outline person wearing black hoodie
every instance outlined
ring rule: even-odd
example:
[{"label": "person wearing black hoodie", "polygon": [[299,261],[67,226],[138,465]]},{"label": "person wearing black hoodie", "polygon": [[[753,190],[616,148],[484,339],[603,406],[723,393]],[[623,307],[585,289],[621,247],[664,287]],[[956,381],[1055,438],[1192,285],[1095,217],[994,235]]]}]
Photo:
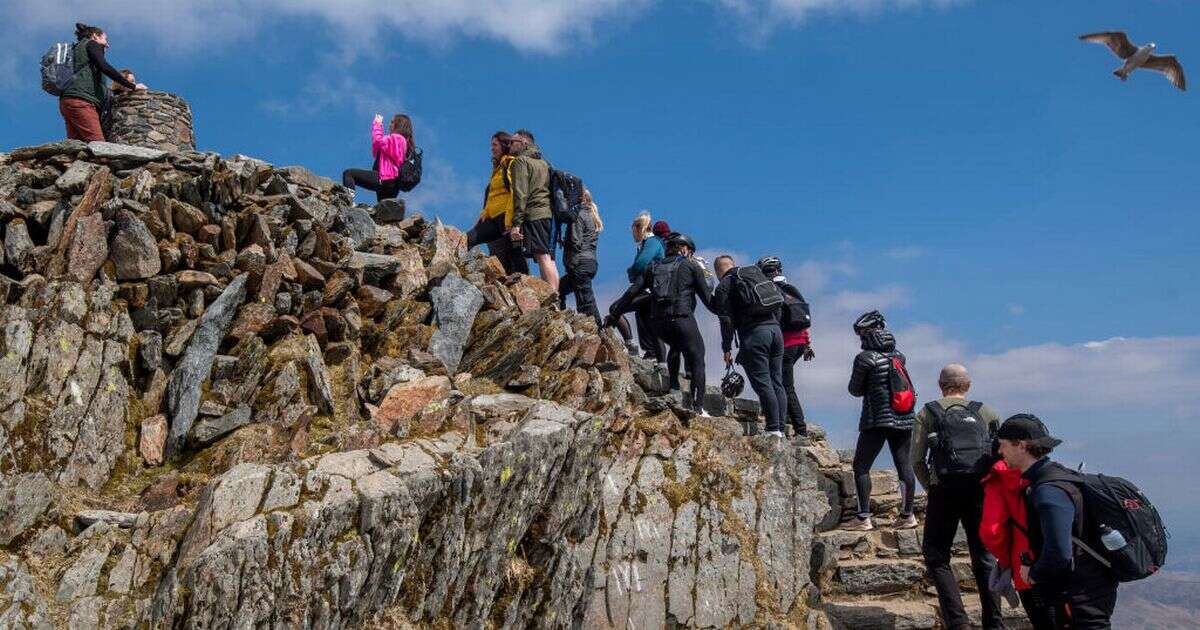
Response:
[{"label": "person wearing black hoodie", "polygon": [[889,446],[901,484],[902,504],[895,526],[899,529],[913,528],[918,525],[912,511],[915,488],[915,476],[911,462],[910,449],[915,412],[899,413],[893,409],[891,379],[892,361],[897,358],[902,366],[907,362],[904,355],[896,350],[895,337],[887,330],[884,316],[876,310],[860,315],[853,328],[860,338],[862,351],[855,358],[848,387],[850,395],[863,398],[859,424],[859,434],[853,462],[858,508],[858,518],[842,527],[849,530],[868,531],[874,528],[871,520],[870,501],[871,486],[870,469],[885,443]]},{"label": "person wearing black hoodie", "polygon": [[589,190],[585,188],[582,194],[582,204],[574,218],[566,227],[566,234],[563,240],[565,274],[562,278],[559,291],[560,307],[566,310],[566,297],[574,292],[577,312],[592,316],[599,326],[601,321],[592,284],[598,268],[597,251],[599,233],[603,230],[603,224],[596,204]]},{"label": "person wearing black hoodie", "polygon": [[[691,376],[689,392],[684,396],[684,406],[703,415],[703,402],[706,386],[704,359],[705,351],[704,341],[694,314],[697,298],[711,311],[715,313],[712,296],[702,266],[691,257],[695,250],[695,245],[687,235],[672,233],[667,238],[666,257],[650,263],[642,274],[612,306],[618,312],[649,289],[650,299],[650,323],[656,335],[673,349],[679,351]],[[669,375],[671,389],[680,389],[679,362],[670,364]]]}]

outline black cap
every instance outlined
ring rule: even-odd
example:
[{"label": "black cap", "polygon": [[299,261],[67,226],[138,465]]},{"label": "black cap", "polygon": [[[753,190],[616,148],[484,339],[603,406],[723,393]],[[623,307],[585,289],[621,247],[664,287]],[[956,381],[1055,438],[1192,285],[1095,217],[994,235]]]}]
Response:
[{"label": "black cap", "polygon": [[1006,419],[997,432],[997,438],[1018,441],[1026,441],[1036,446],[1055,447],[1062,443],[1062,440],[1052,437],[1043,422],[1033,414],[1017,414]]}]

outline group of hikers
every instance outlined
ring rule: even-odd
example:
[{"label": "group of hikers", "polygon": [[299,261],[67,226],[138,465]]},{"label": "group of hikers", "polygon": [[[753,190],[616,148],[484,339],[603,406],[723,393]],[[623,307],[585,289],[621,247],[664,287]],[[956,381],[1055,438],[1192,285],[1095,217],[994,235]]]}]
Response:
[{"label": "group of hikers", "polygon": [[[857,531],[873,531],[870,470],[886,443],[898,471],[902,501],[894,529],[915,529],[914,501],[918,479],[928,492],[922,547],[927,572],[936,588],[944,624],[954,630],[971,627],[949,559],[959,524],[965,531],[986,629],[1004,627],[998,599],[1019,600],[1035,629],[1109,628],[1119,581],[1144,578],[1160,567],[1166,555],[1165,531],[1156,510],[1134,486],[1125,480],[1073,471],[1048,458],[1060,442],[1035,415],[1019,413],[1003,421],[989,406],[966,398],[972,382],[963,365],[947,364],[937,379],[943,397],[919,408],[904,358],[881,313],[871,310],[853,322],[863,350],[855,357],[848,390],[863,401],[853,465],[858,515],[842,527]],[[719,318],[726,375],[720,386],[723,396],[737,397],[745,383],[731,366],[740,364],[760,402],[767,436],[806,439],[808,426],[795,386],[795,364],[813,359],[810,308],[798,288],[787,281],[780,258],[770,255],[742,266],[729,254],[715,257],[711,272],[691,238],[643,212],[630,224],[636,253],[627,273],[629,285],[602,319],[592,286],[598,268],[597,239],[604,226],[592,194],[579,179],[549,165],[530,130],[498,131],[489,139],[492,169],[479,218],[466,234],[468,248],[485,245],[508,273],[529,274],[531,258],[565,310],[568,295],[574,294],[576,310],[619,332],[630,352],[663,366],[685,412],[706,416],[705,344],[695,312],[698,302]],[[76,44],[50,51],[43,60],[43,86],[58,96],[69,139],[104,140],[103,111],[111,96],[104,77],[129,90],[144,89],[129,71],[117,71],[106,62],[107,35],[97,27],[78,24]],[[397,113],[384,130],[383,116],[375,115],[371,128],[372,169],[346,169],[342,183],[353,193],[358,187],[374,191],[380,204],[398,204],[398,193],[412,189],[420,180],[420,152],[414,144],[411,118]],[[565,272],[560,279],[555,254],[561,245]],[[689,382],[682,392],[681,367]]]}]

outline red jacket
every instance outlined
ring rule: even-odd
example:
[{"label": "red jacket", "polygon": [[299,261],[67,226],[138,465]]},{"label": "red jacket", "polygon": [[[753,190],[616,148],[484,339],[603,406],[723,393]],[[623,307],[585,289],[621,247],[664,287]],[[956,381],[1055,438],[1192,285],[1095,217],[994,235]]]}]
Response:
[{"label": "red jacket", "polygon": [[1022,554],[1027,552],[1034,556],[1025,533],[1013,525],[1013,521],[1027,529],[1027,517],[1024,499],[1024,489],[1030,482],[1022,477],[1019,469],[1010,468],[1001,460],[994,464],[992,469],[983,480],[984,488],[984,503],[980,534],[983,543],[996,558],[1000,567],[1012,569],[1014,583],[1017,590],[1027,590],[1032,586],[1020,579],[1019,572]]}]

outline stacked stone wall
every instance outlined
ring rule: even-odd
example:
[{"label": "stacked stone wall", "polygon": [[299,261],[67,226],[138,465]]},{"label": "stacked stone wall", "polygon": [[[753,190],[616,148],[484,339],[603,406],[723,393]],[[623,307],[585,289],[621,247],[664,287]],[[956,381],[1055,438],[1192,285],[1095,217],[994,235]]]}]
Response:
[{"label": "stacked stone wall", "polygon": [[170,152],[194,150],[196,146],[191,109],[185,100],[175,94],[146,90],[118,94],[114,100],[112,120],[108,138],[111,142],[158,149]]}]

